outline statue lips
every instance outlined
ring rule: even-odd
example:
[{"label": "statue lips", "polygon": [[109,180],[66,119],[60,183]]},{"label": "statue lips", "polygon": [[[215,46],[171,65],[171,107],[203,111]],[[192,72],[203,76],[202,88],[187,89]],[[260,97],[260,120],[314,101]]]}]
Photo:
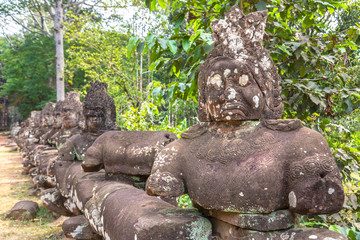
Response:
[{"label": "statue lips", "polygon": [[237,103],[231,102],[233,103],[226,103],[223,107],[221,111],[221,113],[224,117],[229,116],[234,116],[238,115],[245,118],[248,114],[248,111],[247,106],[240,102],[235,102]]}]

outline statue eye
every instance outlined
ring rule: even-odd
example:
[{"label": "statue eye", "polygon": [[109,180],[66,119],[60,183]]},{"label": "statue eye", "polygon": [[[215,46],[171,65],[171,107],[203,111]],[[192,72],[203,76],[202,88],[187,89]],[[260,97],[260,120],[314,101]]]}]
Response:
[{"label": "statue eye", "polygon": [[239,85],[243,87],[245,87],[249,85],[250,85],[249,76],[247,75],[243,75],[239,77]]},{"label": "statue eye", "polygon": [[220,74],[216,74],[208,78],[208,80],[207,84],[209,85],[209,84],[213,86],[218,88],[222,88],[223,86],[223,82],[221,78],[221,75]]}]

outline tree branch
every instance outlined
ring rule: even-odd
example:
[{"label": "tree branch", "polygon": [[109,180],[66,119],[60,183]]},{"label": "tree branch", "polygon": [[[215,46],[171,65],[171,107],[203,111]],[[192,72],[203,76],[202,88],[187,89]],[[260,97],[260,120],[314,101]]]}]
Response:
[{"label": "tree branch", "polygon": [[50,6],[48,2],[46,1],[48,0],[44,0],[44,3],[50,15],[53,20],[55,19],[55,15]]},{"label": "tree branch", "polygon": [[68,1],[70,2],[64,6],[64,9],[67,9],[71,7],[75,7],[85,3],[85,0],[83,0],[79,2]]}]

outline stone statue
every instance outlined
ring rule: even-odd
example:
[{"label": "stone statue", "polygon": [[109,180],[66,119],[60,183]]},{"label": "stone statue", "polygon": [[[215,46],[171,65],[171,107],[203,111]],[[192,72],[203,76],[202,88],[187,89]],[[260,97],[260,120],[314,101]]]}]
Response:
[{"label": "stone statue", "polygon": [[106,173],[105,179],[119,181],[144,189],[146,180],[150,174],[155,157],[167,144],[177,139],[176,135],[170,132],[164,131],[110,131],[101,135],[86,152],[86,155],[82,164],[82,167],[85,172],[90,172],[97,171],[104,168]]},{"label": "stone statue", "polygon": [[[85,118],[85,127],[81,133],[73,136],[66,141],[59,151],[59,161],[64,161],[83,160],[85,152],[92,144],[96,138],[106,131],[111,130],[116,128],[116,111],[114,101],[107,93],[107,83],[102,83],[97,81],[97,82],[92,83],[83,103],[83,114]],[[70,120],[64,120],[63,125],[72,125]]]},{"label": "stone statue", "polygon": [[[235,5],[223,20],[213,20],[212,26],[215,45],[200,70],[198,81],[199,91],[199,123],[183,133],[180,139],[166,146],[156,157],[151,174],[147,181],[146,189],[148,194],[166,197],[176,197],[187,192],[194,203],[206,214],[214,218],[214,230],[219,232],[221,239],[276,239],[268,231],[279,231],[278,238],[282,233],[297,237],[291,239],[304,239],[313,234],[313,230],[304,232],[290,227],[294,226],[294,213],[307,214],[328,214],[338,212],[342,207],[344,200],[344,194],[340,175],[327,143],[323,136],[317,132],[303,126],[299,120],[290,119],[280,120],[283,110],[280,95],[281,89],[279,85],[280,77],[268,52],[262,44],[265,27],[267,12],[257,12],[245,15]],[[326,231],[318,235],[343,238],[334,232]],[[224,229],[233,231],[233,236],[227,236]],[[270,222],[276,218],[280,225],[271,225]],[[259,224],[259,219],[266,219],[267,224]],[[260,232],[256,233],[243,230],[250,229]],[[255,224],[244,224],[251,222]]]},{"label": "stone statue", "polygon": [[84,124],[84,118],[82,113],[83,109],[82,104],[80,100],[80,93],[76,92],[69,92],[66,96],[64,101],[58,103],[61,110],[61,114],[57,118],[56,122],[62,120],[61,126],[61,130],[50,138],[55,142],[57,147],[60,148],[66,141],[70,137],[80,133]]},{"label": "stone statue", "polygon": [[62,122],[63,120],[61,115],[61,111],[63,103],[63,101],[58,101],[55,106],[53,112],[53,120],[52,129],[50,129],[47,133],[42,136],[41,141],[42,144],[47,144],[51,146],[56,147],[56,143],[55,139],[57,132],[59,132],[62,126]]},{"label": "stone statue", "polygon": [[[48,189],[42,196],[42,200],[45,206],[52,211],[63,215],[76,214],[80,214],[78,209],[71,198],[73,189],[72,184],[73,179],[77,179],[85,176],[81,168],[81,161],[83,160],[86,151],[99,136],[104,132],[115,128],[116,111],[113,99],[107,93],[107,84],[98,81],[90,84],[90,88],[86,96],[82,105],[82,113],[85,118],[84,123],[84,127],[80,133],[72,136],[66,140],[59,150],[57,158],[48,164],[47,172],[50,177],[54,176],[57,188]],[[69,112],[63,115],[63,128],[67,126],[74,126],[75,115]]]},{"label": "stone statue", "polygon": [[56,103],[47,102],[41,112],[42,123],[43,133],[44,131],[43,135],[40,136],[40,144],[46,144],[46,140],[45,143],[43,139],[48,132],[52,130],[54,122],[54,117],[53,113],[55,108]]}]

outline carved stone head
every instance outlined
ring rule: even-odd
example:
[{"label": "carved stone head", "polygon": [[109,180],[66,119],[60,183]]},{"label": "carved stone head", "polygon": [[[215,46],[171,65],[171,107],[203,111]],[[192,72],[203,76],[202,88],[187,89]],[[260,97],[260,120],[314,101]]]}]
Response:
[{"label": "carved stone head", "polygon": [[114,101],[107,93],[107,84],[97,81],[90,84],[90,88],[86,96],[85,96],[83,108],[83,113],[85,117],[85,121],[86,129],[90,131],[95,132],[101,130],[109,130],[115,128],[116,115],[116,111]]},{"label": "carved stone head", "polygon": [[71,128],[77,127],[82,119],[82,104],[80,100],[80,93],[76,92],[68,92],[65,99],[63,102],[62,108],[63,126],[63,127],[68,129]]},{"label": "carved stone head", "polygon": [[63,117],[61,114],[63,105],[63,101],[57,101],[53,114],[54,119],[53,128],[58,129],[60,129],[62,127]]},{"label": "carved stone head", "polygon": [[226,16],[224,20],[214,20],[211,25],[213,30],[214,48],[209,54],[207,59],[201,67],[198,80],[199,92],[199,120],[207,122],[212,121],[237,121],[267,119],[276,119],[281,117],[283,109],[280,96],[281,89],[279,85],[280,77],[274,64],[267,50],[263,47],[262,43],[265,27],[267,11],[252,13],[248,15],[244,15],[237,6],[234,6]]},{"label": "carved stone head", "polygon": [[32,111],[30,114],[29,123],[30,121],[30,127],[34,128],[38,128],[40,126],[41,120],[41,111]]},{"label": "carved stone head", "polygon": [[53,114],[55,107],[55,103],[48,102],[44,107],[41,112],[42,118],[42,125],[45,127],[50,127],[52,126],[54,122],[54,118]]}]

